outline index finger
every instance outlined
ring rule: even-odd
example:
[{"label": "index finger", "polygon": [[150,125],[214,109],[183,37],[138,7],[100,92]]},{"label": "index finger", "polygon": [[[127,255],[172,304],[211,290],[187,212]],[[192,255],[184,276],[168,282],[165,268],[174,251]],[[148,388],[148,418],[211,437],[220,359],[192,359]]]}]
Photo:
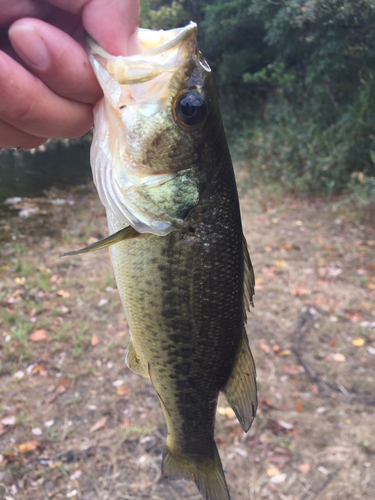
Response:
[{"label": "index finger", "polygon": [[139,24],[139,0],[49,0],[50,3],[59,8],[77,14],[81,14],[84,28],[106,51],[114,55],[130,55],[140,52],[140,45],[137,33],[137,29]]}]

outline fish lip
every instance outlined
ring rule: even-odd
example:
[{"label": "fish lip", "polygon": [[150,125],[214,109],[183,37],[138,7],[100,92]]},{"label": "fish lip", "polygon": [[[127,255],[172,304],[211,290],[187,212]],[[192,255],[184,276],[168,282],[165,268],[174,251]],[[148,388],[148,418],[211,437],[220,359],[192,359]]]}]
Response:
[{"label": "fish lip", "polygon": [[[93,55],[98,55],[108,60],[114,61],[119,57],[127,61],[136,61],[140,55],[144,58],[155,56],[172,49],[189,38],[196,37],[198,32],[198,28],[196,23],[190,20],[190,23],[184,27],[164,31],[164,33],[169,33],[176,32],[176,36],[167,42],[150,50],[129,56],[115,56],[109,53],[99,46],[95,39],[85,31],[85,40],[87,51]],[[142,39],[142,33],[150,31],[150,30],[139,28],[138,32]]]}]

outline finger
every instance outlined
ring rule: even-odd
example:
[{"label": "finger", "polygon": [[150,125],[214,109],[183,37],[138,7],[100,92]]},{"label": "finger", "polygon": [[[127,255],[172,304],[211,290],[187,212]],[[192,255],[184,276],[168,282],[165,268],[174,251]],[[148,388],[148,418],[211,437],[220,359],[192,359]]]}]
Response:
[{"label": "finger", "polygon": [[23,17],[32,17],[45,18],[49,15],[53,8],[48,1],[40,0],[1,0],[0,21],[0,27],[6,27],[16,20]]},{"label": "finger", "polygon": [[18,55],[39,78],[55,93],[63,97],[80,102],[94,104],[102,96],[102,91],[94,74],[84,49],[66,33],[42,21],[34,19],[22,19],[14,23],[9,30],[9,36],[13,46]]},{"label": "finger", "polygon": [[139,20],[139,0],[76,0],[73,2],[70,0],[49,0],[50,3],[61,9],[77,14],[82,14],[83,25],[88,33],[108,52],[115,55],[130,55],[141,52],[137,31]]},{"label": "finger", "polygon": [[42,137],[79,137],[88,131],[92,125],[92,106],[60,97],[54,93],[36,77],[4,53],[0,52],[0,115],[1,119],[18,129],[29,134]]},{"label": "finger", "polygon": [[25,133],[1,120],[0,121],[0,150],[3,148],[18,148],[31,149],[39,146],[46,142],[46,138],[38,137]]},{"label": "finger", "polygon": [[126,56],[141,52],[137,31],[139,23],[139,0],[91,0],[84,8],[82,14],[83,25],[88,33],[108,52],[115,55],[122,55]]}]

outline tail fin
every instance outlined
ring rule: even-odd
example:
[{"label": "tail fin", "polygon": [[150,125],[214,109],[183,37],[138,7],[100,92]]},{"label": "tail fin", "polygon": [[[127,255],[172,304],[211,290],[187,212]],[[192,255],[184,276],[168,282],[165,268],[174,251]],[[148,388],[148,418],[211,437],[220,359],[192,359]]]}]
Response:
[{"label": "tail fin", "polygon": [[182,479],[194,481],[200,493],[205,500],[230,500],[230,497],[225,478],[220,458],[215,443],[214,458],[211,460],[205,460],[201,462],[194,461],[193,458],[176,455],[169,448],[167,443],[164,451],[162,463],[162,474],[165,479]]}]

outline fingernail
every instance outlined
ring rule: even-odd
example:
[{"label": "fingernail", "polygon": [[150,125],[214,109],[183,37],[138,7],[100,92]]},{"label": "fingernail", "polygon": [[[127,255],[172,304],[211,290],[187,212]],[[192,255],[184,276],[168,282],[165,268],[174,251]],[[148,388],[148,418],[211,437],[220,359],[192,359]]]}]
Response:
[{"label": "fingernail", "polygon": [[16,25],[10,28],[9,34],[12,44],[20,57],[29,65],[41,70],[45,69],[48,65],[50,61],[49,53],[46,45],[39,33],[34,27]]}]

